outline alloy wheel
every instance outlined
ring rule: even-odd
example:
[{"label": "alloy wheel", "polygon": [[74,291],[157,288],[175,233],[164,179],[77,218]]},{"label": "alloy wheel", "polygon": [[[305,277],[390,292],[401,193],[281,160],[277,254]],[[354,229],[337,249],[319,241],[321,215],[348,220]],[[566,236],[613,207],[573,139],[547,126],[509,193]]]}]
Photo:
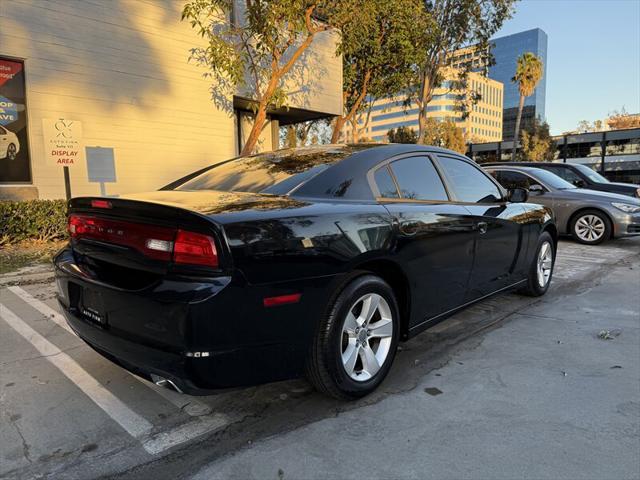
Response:
[{"label": "alloy wheel", "polygon": [[553,262],[553,251],[550,243],[546,241],[541,245],[538,256],[537,263],[537,277],[538,283],[541,288],[545,288],[548,282],[552,272]]},{"label": "alloy wheel", "polygon": [[606,227],[603,219],[596,215],[588,214],[578,218],[574,227],[576,235],[582,240],[588,242],[593,242],[599,240],[604,234]]},{"label": "alloy wheel", "polygon": [[388,303],[381,295],[374,293],[369,293],[358,299],[349,310],[343,324],[341,340],[341,355],[342,363],[346,373],[355,381],[364,382],[374,377],[383,365],[389,354],[393,336],[393,315]]}]

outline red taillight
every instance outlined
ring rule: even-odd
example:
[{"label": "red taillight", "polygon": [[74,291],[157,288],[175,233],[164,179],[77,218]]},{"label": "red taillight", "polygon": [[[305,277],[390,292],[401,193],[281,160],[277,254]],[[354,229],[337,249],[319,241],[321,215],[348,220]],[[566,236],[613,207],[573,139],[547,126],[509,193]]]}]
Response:
[{"label": "red taillight", "polygon": [[68,225],[70,236],[75,239],[87,238],[132,248],[152,259],[167,261],[173,260],[176,264],[187,265],[199,265],[218,268],[218,259],[214,239],[204,234],[151,225],[73,214],[69,216]]},{"label": "red taillight", "polygon": [[[69,218],[69,232],[71,237],[76,239],[85,238],[96,240],[112,244],[130,247],[153,259],[167,261],[171,260],[171,248],[153,248],[158,244],[171,246],[176,231],[172,228],[162,227],[81,215],[71,214]],[[152,244],[150,240],[156,241]]]},{"label": "red taillight", "polygon": [[96,208],[111,209],[112,205],[110,201],[106,200],[94,199],[95,200],[91,200],[91,207]]},{"label": "red taillight", "polygon": [[173,247],[173,259],[176,264],[182,264],[201,265],[213,267],[218,267],[218,260],[216,247],[213,238],[206,235],[182,230],[178,230]]}]

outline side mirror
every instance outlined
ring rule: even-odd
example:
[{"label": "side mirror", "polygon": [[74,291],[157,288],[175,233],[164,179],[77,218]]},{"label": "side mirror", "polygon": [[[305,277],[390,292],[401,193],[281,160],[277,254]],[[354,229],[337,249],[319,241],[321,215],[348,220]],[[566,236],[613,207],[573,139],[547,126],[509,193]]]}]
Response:
[{"label": "side mirror", "polygon": [[542,186],[538,184],[534,184],[529,187],[529,192],[530,194],[541,195],[544,193],[544,190]]},{"label": "side mirror", "polygon": [[523,188],[513,188],[508,191],[508,201],[514,203],[525,203],[528,199],[528,191]]},{"label": "side mirror", "polygon": [[573,184],[578,188],[583,188],[585,187],[585,183],[583,180],[577,179],[573,181]]}]

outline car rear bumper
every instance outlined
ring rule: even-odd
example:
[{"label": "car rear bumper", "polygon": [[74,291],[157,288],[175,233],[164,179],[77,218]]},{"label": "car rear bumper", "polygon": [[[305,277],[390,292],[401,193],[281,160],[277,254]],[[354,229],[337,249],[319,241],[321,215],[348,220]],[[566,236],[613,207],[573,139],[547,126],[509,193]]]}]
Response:
[{"label": "car rear bumper", "polygon": [[[142,377],[159,376],[170,380],[185,393],[206,394],[218,389],[251,385],[290,378],[302,373],[307,350],[313,336],[315,324],[313,312],[318,312],[324,295],[323,281],[281,283],[277,285],[249,286],[240,279],[220,277],[208,281],[189,279],[164,279],[141,291],[126,291],[98,283],[86,276],[75,262],[71,249],[63,249],[54,260],[59,303],[70,327],[96,351],[113,362]],[[288,294],[304,290],[300,303],[267,308],[263,304],[263,297]],[[101,307],[95,309],[100,322],[90,316],[80,298],[84,291],[99,292]]]}]

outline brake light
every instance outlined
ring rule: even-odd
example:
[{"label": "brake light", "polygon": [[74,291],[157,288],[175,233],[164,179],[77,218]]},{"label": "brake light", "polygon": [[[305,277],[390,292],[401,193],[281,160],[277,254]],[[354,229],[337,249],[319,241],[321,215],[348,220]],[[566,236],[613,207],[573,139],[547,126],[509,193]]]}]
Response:
[{"label": "brake light", "polygon": [[71,238],[78,240],[84,238],[132,248],[150,258],[163,261],[172,261],[177,264],[186,265],[199,265],[218,268],[218,257],[214,239],[207,235],[173,228],[73,214],[68,218],[68,228]]},{"label": "brake light", "polygon": [[95,200],[91,200],[91,207],[96,208],[111,209],[112,205],[110,201],[106,200],[93,199]]},{"label": "brake light", "polygon": [[201,265],[213,267],[218,267],[218,262],[217,252],[214,241],[211,237],[203,234],[181,230],[178,230],[173,247],[173,259],[176,264],[184,264]]}]

